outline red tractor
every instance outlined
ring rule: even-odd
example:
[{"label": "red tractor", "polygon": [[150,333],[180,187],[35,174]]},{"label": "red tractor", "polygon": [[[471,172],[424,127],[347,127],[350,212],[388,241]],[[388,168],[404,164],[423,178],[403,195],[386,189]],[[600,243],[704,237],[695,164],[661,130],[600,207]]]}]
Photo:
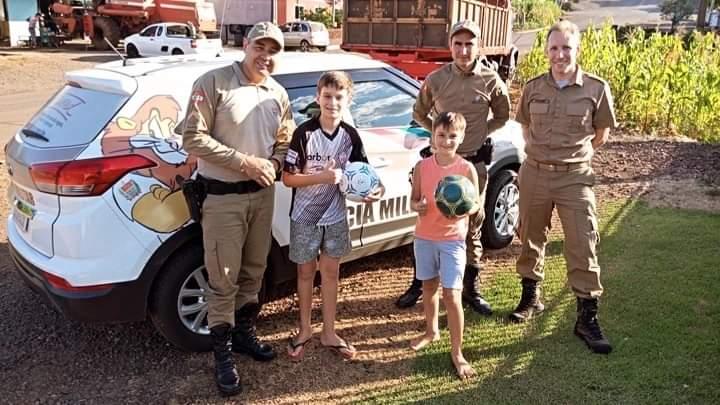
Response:
[{"label": "red tractor", "polygon": [[105,39],[116,47],[120,40],[131,34],[138,32],[147,25],[159,22],[176,22],[193,24],[197,32],[205,33],[206,36],[217,36],[216,16],[213,3],[205,0],[62,0],[52,3],[50,9],[52,18],[58,28],[59,32],[69,38],[86,36],[90,38],[95,48],[99,50],[106,50],[110,48]]}]

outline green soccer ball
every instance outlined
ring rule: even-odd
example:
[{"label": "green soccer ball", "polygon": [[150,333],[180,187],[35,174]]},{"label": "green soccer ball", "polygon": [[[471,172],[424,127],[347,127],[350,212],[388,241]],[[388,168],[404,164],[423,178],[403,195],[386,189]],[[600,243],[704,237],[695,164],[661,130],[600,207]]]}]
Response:
[{"label": "green soccer ball", "polygon": [[474,185],[467,177],[458,175],[451,175],[445,177],[439,182],[435,192],[435,201],[438,208],[446,217],[459,217],[467,214],[473,207],[477,198],[477,194]]}]

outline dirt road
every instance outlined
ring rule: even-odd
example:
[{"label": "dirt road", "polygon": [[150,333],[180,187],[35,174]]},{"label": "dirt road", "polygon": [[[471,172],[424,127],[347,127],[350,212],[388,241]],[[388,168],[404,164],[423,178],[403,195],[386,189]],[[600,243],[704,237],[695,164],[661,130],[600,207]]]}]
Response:
[{"label": "dirt road", "polygon": [[[0,230],[0,314],[0,403],[222,403],[212,381],[212,361],[210,355],[185,353],[170,347],[148,322],[113,325],[82,324],[66,320],[23,284],[8,256],[6,232],[4,225]],[[265,307],[259,327],[260,334],[282,352],[280,358],[268,364],[260,364],[241,356],[240,361],[245,391],[237,400],[256,403],[343,402],[359,398],[359,393],[401,384],[410,376],[414,355],[408,347],[408,341],[422,326],[420,308],[399,311],[392,303],[407,285],[411,276],[409,250],[401,249],[344,266],[338,310],[340,332],[362,351],[358,361],[346,364],[321,347],[316,339],[301,364],[293,364],[282,354],[288,337],[295,328],[297,313],[292,297],[276,301]],[[634,137],[612,142],[600,151],[594,162],[599,185],[597,191],[601,205],[610,199],[645,193],[653,203],[720,211],[720,146],[705,146],[690,142],[669,142]],[[40,89],[58,87],[59,73],[25,73],[30,67],[56,63],[59,70],[80,67],[82,56],[69,56],[65,66],[58,55],[34,57],[25,56],[25,65],[19,67],[5,56],[0,56],[0,69],[5,79],[7,71],[35,78],[45,84]],[[492,273],[499,271],[513,271],[513,259],[519,251],[515,244],[502,251],[487,252],[485,263],[488,288],[492,288]],[[21,103],[26,86],[23,82],[2,81],[0,94],[15,94]],[[0,170],[0,195],[5,195],[8,180],[5,170]],[[1,200],[0,218],[7,218],[7,201]]]}]

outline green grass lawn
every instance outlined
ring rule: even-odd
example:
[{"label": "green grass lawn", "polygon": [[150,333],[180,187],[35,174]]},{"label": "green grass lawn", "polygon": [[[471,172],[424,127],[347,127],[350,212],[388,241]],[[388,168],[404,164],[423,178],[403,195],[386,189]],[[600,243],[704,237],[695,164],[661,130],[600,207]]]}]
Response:
[{"label": "green grass lawn", "polygon": [[461,382],[455,377],[449,357],[449,337],[446,330],[441,341],[418,355],[413,376],[407,384],[381,392],[367,392],[366,402],[409,402],[487,404],[507,403],[518,404],[551,403],[585,404],[596,403],[627,404],[650,403],[679,403],[708,404],[720,401],[720,215],[668,209],[653,209],[633,200],[602,207],[601,217],[602,237],[599,252],[605,290],[600,307],[600,323],[615,348],[610,356],[592,354],[572,332],[575,319],[575,299],[566,284],[561,235],[556,235],[548,247],[543,288],[546,311],[541,317],[523,325],[509,324],[503,320],[519,301],[520,285],[513,268],[496,276],[486,293],[497,312],[496,318],[489,319],[467,314],[464,353],[479,373],[479,377],[470,382]]}]

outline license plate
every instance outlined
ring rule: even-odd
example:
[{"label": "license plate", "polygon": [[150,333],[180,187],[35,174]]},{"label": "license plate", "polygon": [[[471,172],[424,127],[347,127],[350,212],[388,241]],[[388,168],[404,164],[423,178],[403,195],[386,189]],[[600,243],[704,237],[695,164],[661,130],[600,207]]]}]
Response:
[{"label": "license plate", "polygon": [[29,228],[30,221],[34,215],[34,209],[30,206],[22,201],[16,199],[14,205],[13,214],[13,218],[19,230],[23,232],[27,232]]},{"label": "license plate", "polygon": [[29,228],[29,226],[30,218],[25,216],[16,208],[13,211],[13,218],[16,225],[19,230],[23,232],[27,232]]}]

